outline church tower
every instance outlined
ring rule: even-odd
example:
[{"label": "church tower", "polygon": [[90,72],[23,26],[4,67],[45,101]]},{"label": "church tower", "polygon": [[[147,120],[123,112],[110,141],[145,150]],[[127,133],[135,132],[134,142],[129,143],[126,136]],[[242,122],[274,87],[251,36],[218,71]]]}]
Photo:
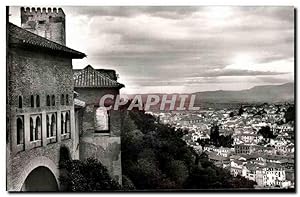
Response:
[{"label": "church tower", "polygon": [[26,10],[23,6],[21,9],[21,27],[31,32],[43,37],[60,44],[65,45],[66,45],[66,42],[65,37],[66,39],[65,30],[65,15],[62,9],[60,8],[47,8],[49,9],[43,8],[31,8],[27,7]]}]

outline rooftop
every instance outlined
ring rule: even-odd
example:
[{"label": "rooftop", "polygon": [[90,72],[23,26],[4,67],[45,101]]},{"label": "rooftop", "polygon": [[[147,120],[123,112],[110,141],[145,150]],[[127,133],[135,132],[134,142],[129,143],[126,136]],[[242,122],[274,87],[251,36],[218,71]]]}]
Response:
[{"label": "rooftop", "polygon": [[120,88],[118,89],[125,87],[123,84],[119,83],[115,80],[114,80],[109,77],[105,75],[101,72],[95,69],[90,65],[89,65],[80,71],[76,70],[76,71],[73,76],[74,78],[74,86],[78,88],[90,88],[88,87],[97,88]]},{"label": "rooftop", "polygon": [[9,40],[9,44],[11,45],[15,45],[22,46],[27,48],[29,47],[33,47],[36,49],[40,49],[54,51],[58,54],[68,55],[69,56],[75,59],[77,58],[80,59],[86,57],[86,55],[85,54],[67,47],[63,45],[57,43],[35,34],[28,31],[9,22],[8,26]]}]

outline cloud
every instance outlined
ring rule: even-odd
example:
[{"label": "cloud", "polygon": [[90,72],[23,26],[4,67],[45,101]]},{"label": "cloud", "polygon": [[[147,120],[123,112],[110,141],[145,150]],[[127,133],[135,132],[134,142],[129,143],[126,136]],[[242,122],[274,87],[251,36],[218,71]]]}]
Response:
[{"label": "cloud", "polygon": [[[198,83],[198,91],[212,89],[243,88],[263,84],[270,84],[275,81],[287,82],[293,80],[294,64],[294,7],[237,7],[231,6],[227,7],[167,6],[160,7],[154,6],[147,7],[143,6],[122,7],[114,6],[110,7],[63,7],[66,17],[66,28],[67,46],[86,53],[88,58],[81,60],[73,60],[74,68],[84,68],[88,63],[97,68],[106,68],[115,69],[120,75],[121,82],[125,84],[128,91],[136,91],[138,87],[149,87],[148,90],[154,91],[154,87],[165,90],[167,86],[172,86],[174,90],[185,91],[186,87],[194,87],[190,89],[195,91]],[[235,59],[240,53],[250,57],[251,63],[243,59],[237,64]],[[11,20],[16,21],[15,13],[19,12],[18,8],[12,8]]]},{"label": "cloud", "polygon": [[201,9],[201,7],[185,6],[129,6],[110,6],[106,7],[100,6],[83,6],[79,8],[77,7],[68,7],[64,8],[78,15],[83,15],[91,17],[99,16],[118,17],[125,17],[123,18],[135,17],[141,15],[149,15],[149,16],[165,18],[172,19],[176,19],[189,16],[193,14],[195,12]]}]

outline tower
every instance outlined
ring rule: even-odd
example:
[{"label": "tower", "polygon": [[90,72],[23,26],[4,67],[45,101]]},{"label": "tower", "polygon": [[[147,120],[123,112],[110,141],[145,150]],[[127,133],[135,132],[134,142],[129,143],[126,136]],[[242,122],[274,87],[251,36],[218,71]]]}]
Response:
[{"label": "tower", "polygon": [[64,45],[66,44],[65,37],[65,15],[62,9],[60,8],[47,8],[49,9],[43,8],[31,8],[27,7],[26,10],[23,6],[21,9],[21,27],[31,32],[43,37],[60,44]]}]

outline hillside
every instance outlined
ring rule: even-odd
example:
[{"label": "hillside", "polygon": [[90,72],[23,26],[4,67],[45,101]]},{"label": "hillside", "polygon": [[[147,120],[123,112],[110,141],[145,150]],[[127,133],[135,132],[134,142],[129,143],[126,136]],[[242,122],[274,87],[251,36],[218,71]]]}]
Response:
[{"label": "hillside", "polygon": [[294,102],[294,83],[285,83],[287,84],[277,85],[256,86],[249,89],[238,91],[223,91],[221,90],[217,91],[213,91],[199,92],[195,93],[197,96],[196,103],[207,103],[205,102],[212,103],[249,103],[260,102],[258,103],[265,102]]}]

